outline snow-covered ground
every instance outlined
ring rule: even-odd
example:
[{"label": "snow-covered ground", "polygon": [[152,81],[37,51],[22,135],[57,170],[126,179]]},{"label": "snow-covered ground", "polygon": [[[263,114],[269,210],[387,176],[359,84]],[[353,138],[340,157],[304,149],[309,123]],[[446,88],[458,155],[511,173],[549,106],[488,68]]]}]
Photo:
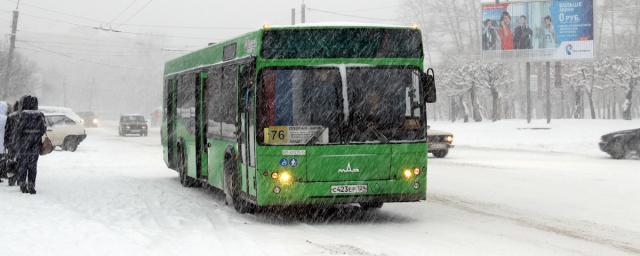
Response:
[{"label": "snow-covered ground", "polygon": [[[535,131],[509,130],[521,124],[505,122],[501,125],[487,124],[435,123],[433,128],[454,130],[458,146],[447,159],[430,159],[428,198],[427,202],[387,204],[379,211],[364,212],[352,206],[306,211],[290,210],[252,215],[240,215],[225,205],[222,195],[212,191],[180,187],[176,173],[164,167],[157,130],[148,137],[118,137],[114,128],[90,129],[88,138],[75,153],[57,151],[41,159],[38,180],[38,195],[22,195],[17,189],[0,184],[0,241],[3,245],[0,255],[322,255],[640,255],[640,160],[612,160],[597,152],[597,141],[601,133],[625,127],[594,122],[585,127],[574,127],[574,135],[589,138],[591,142],[570,139],[571,122],[553,127],[555,141],[573,145],[556,146],[551,140],[530,138]],[[581,144],[596,148],[575,152]],[[482,136],[499,138],[493,142]],[[509,140],[522,144],[509,146]],[[551,151],[570,151],[570,153],[544,152]]]}]

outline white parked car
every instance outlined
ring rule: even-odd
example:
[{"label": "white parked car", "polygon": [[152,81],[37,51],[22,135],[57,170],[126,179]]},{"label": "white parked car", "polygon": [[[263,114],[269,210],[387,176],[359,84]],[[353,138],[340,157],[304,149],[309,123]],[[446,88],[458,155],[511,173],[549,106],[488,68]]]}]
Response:
[{"label": "white parked car", "polygon": [[72,152],[76,150],[78,146],[86,137],[86,133],[85,128],[81,121],[77,120],[73,116],[66,113],[44,112],[47,124],[47,135],[51,140],[53,145],[57,147],[61,147],[63,150]]}]

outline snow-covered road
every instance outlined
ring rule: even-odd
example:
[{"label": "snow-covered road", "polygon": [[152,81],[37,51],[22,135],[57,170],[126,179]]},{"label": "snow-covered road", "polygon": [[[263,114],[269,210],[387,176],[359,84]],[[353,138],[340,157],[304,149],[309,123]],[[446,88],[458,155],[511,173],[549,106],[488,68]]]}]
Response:
[{"label": "snow-covered road", "polygon": [[114,129],[91,129],[88,138],[75,153],[57,151],[41,159],[38,180],[38,195],[22,195],[17,189],[0,184],[0,255],[314,255],[640,255],[640,160],[615,161],[602,156],[580,155],[462,147],[456,148],[447,159],[431,159],[429,170],[429,200],[420,203],[386,204],[380,211],[364,212],[355,207],[347,206],[330,209],[300,211],[292,210],[241,216],[225,205],[222,196],[210,190],[181,188],[176,173],[164,167],[157,131],[148,137],[118,137]]}]

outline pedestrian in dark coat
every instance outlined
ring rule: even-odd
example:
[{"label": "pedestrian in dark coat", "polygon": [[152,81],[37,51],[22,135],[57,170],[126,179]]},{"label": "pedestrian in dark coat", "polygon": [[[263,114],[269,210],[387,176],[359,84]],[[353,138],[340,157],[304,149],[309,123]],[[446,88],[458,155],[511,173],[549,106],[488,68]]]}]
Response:
[{"label": "pedestrian in dark coat", "polygon": [[[21,110],[20,101],[16,101],[16,102],[13,106],[11,114],[8,115],[7,120],[5,127],[4,140],[7,153],[6,159],[8,160],[10,159],[12,163],[15,163],[16,150],[14,146],[15,136],[15,128],[20,110]],[[9,178],[8,186],[15,186],[18,179],[18,175],[16,175],[17,170],[17,166],[13,165],[6,165],[5,168],[12,168],[12,170],[4,170],[7,171],[11,171],[14,175]]]},{"label": "pedestrian in dark coat", "polygon": [[46,131],[46,124],[44,115],[38,109],[38,101],[36,97],[30,96],[22,96],[21,101],[22,110],[18,116],[18,120],[15,131],[14,146],[16,150],[16,159],[18,163],[20,188],[23,193],[36,194],[35,185],[37,171],[37,163],[42,143],[42,138]]},{"label": "pedestrian in dark coat", "polygon": [[[4,134],[6,130],[5,128],[7,119],[7,115],[9,114],[9,107],[7,103],[5,102],[0,102],[0,161],[5,162],[7,158],[4,138],[5,138]],[[0,183],[4,182],[3,181],[2,179],[5,171],[4,166],[0,166],[0,179]]]}]

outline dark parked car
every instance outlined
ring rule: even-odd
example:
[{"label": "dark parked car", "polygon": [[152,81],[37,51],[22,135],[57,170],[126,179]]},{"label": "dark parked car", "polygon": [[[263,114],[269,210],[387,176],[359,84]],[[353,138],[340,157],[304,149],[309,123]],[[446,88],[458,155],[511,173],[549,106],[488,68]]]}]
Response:
[{"label": "dark parked car", "polygon": [[609,154],[612,158],[616,159],[620,159],[624,158],[634,151],[640,155],[640,129],[634,129],[628,130],[619,131],[607,134],[602,136],[599,145],[600,149],[605,152]]},{"label": "dark parked car", "polygon": [[77,114],[83,119],[83,123],[85,127],[98,127],[98,120],[94,112],[78,112]]},{"label": "dark parked car", "polygon": [[148,126],[144,116],[140,115],[123,115],[120,117],[119,128],[119,135],[124,136],[130,134],[137,134],[141,136],[148,136]]}]

